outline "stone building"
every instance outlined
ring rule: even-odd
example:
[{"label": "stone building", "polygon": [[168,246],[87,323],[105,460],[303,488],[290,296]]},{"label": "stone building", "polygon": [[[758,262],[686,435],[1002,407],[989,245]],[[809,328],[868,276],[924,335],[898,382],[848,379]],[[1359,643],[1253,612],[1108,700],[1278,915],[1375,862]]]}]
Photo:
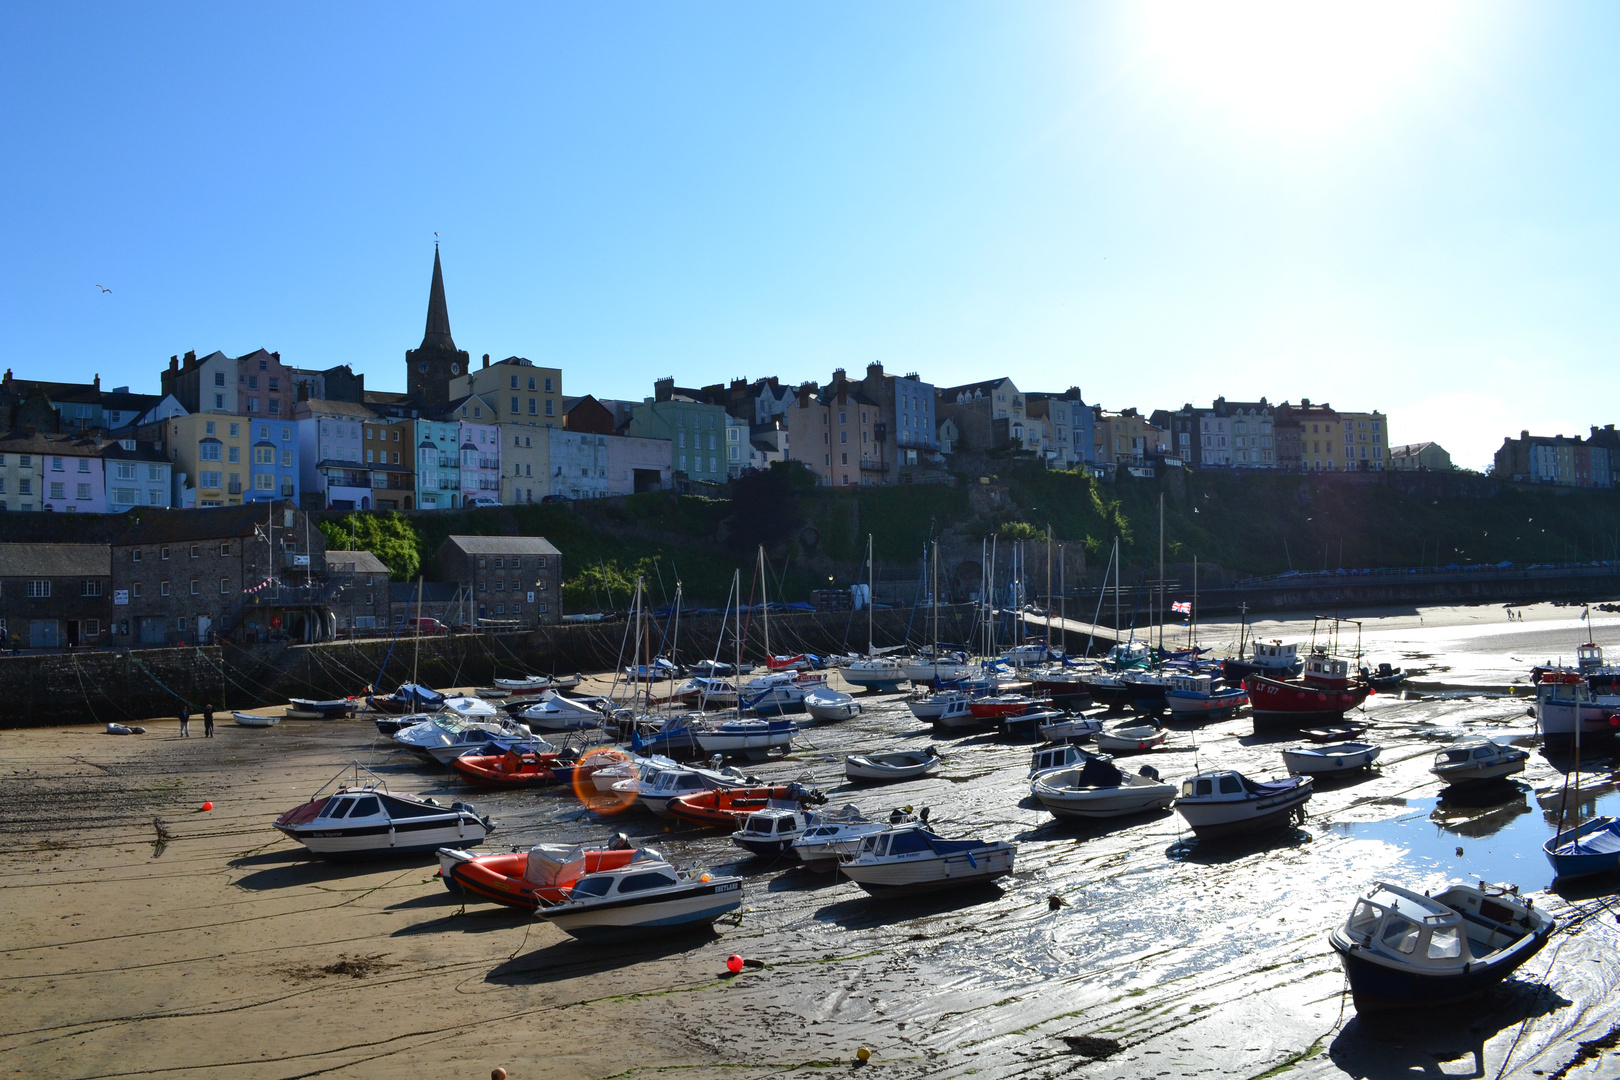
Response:
[{"label": "stone building", "polygon": [[952,449],[974,451],[1007,449],[1015,442],[1022,448],[1027,435],[1025,428],[1026,417],[1024,396],[1009,377],[937,390],[935,406],[938,420],[951,419],[957,431]]},{"label": "stone building", "polygon": [[1454,467],[1448,452],[1437,443],[1430,441],[1389,447],[1389,468],[1394,471],[1453,471]]},{"label": "stone building", "polygon": [[371,631],[390,631],[390,572],[387,566],[371,552],[363,550],[329,550],[326,554],[326,577],[337,585],[330,602],[337,619],[338,636],[366,636]]},{"label": "stone building", "polygon": [[79,647],[104,644],[108,639],[112,617],[111,598],[110,548],[105,544],[51,543],[23,543],[0,543],[0,642],[11,644],[14,636],[20,647],[35,648]]},{"label": "stone building", "polygon": [[528,626],[560,623],[562,612],[561,585],[561,558],[559,550],[544,538],[513,536],[449,536],[434,555],[440,581],[456,583],[474,601],[477,620]]}]

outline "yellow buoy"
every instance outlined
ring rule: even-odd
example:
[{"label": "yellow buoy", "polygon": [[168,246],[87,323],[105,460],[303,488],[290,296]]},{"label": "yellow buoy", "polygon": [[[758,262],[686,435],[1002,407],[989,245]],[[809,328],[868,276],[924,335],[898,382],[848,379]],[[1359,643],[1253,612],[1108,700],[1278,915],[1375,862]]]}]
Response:
[{"label": "yellow buoy", "polygon": [[856,1053],[856,1057],[859,1061],[864,1062],[868,1061],[871,1055],[869,1048],[863,1045],[859,1047]]}]

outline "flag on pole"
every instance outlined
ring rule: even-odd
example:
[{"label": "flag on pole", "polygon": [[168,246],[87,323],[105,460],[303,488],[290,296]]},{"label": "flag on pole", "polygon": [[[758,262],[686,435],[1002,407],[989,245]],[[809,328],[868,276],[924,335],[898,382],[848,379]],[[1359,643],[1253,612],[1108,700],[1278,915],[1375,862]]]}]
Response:
[{"label": "flag on pole", "polygon": [[1583,609],[1580,619],[1582,621],[1588,621],[1589,610]]},{"label": "flag on pole", "polygon": [[1172,610],[1177,613],[1190,614],[1192,609],[1191,603],[1186,601],[1177,601],[1172,603]]}]

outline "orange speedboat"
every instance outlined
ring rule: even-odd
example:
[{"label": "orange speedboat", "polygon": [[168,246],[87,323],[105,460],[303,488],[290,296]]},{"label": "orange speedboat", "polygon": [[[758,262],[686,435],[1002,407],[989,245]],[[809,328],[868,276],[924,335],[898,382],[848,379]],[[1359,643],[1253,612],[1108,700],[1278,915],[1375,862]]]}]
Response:
[{"label": "orange speedboat", "polygon": [[586,874],[623,868],[637,852],[621,835],[605,848],[590,848],[570,845],[540,844],[526,851],[498,854],[474,855],[469,852],[446,848],[439,849],[440,874],[449,890],[533,912],[541,901],[556,903],[566,898],[577,881]]},{"label": "orange speedboat", "polygon": [[797,783],[782,785],[714,789],[695,792],[672,799],[668,803],[668,811],[678,819],[704,827],[737,830],[749,814],[777,803],[798,805],[826,802],[825,798],[813,789]]},{"label": "orange speedboat", "polygon": [[450,760],[451,767],[470,783],[484,786],[515,787],[547,786],[571,779],[578,757],[577,752],[572,750],[535,752],[509,748],[497,753],[469,753]]}]

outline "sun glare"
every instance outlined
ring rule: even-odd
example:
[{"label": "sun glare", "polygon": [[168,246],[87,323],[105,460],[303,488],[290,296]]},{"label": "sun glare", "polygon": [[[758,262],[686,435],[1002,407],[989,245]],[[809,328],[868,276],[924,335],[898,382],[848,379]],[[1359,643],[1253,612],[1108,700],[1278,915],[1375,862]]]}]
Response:
[{"label": "sun glare", "polygon": [[1397,107],[1400,99],[1420,90],[1445,60],[1463,10],[1459,3],[1432,2],[1333,4],[1269,0],[1214,3],[1168,2],[1140,4],[1129,9],[1138,31],[1145,75],[1158,86],[1189,99],[1180,106],[1217,113],[1233,124],[1257,132],[1296,137],[1330,136],[1362,119]]}]

